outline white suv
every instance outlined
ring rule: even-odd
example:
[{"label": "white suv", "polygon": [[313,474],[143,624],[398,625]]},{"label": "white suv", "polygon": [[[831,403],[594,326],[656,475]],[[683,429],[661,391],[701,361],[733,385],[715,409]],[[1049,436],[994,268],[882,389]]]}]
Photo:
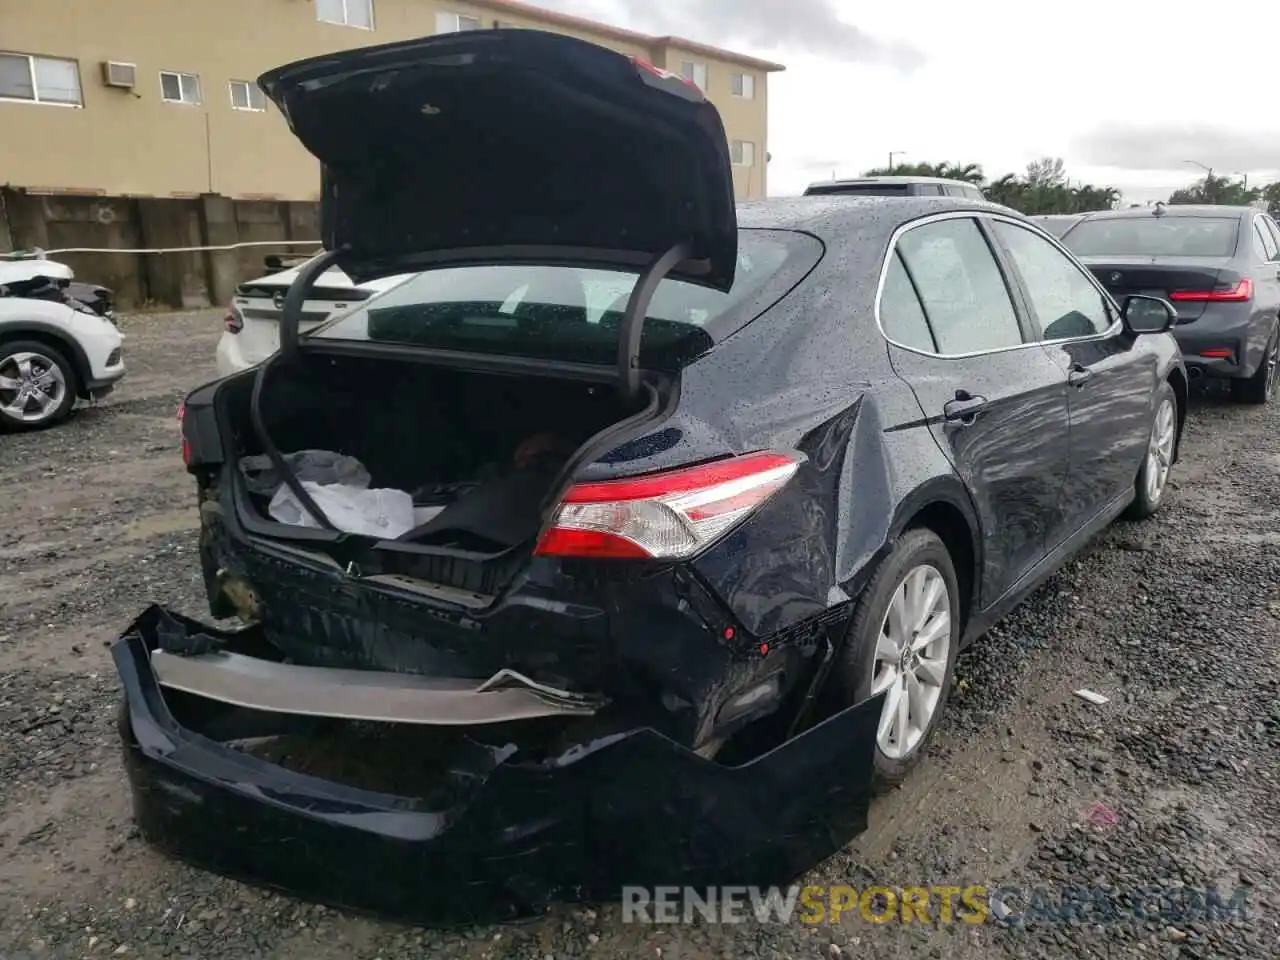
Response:
[{"label": "white suv", "polygon": [[39,258],[0,263],[0,430],[32,429],[50,426],[70,416],[77,399],[96,400],[108,394],[125,374],[122,352],[123,337],[105,305],[97,308],[68,294],[74,275],[67,265]]},{"label": "white suv", "polygon": [[[220,378],[257,365],[279,349],[279,321],[288,287],[301,269],[300,265],[239,285],[224,320],[224,332],[216,348],[216,368]],[[300,332],[304,333],[374,295],[397,285],[411,275],[393,276],[356,286],[340,269],[327,270],[317,281],[302,309]]]}]

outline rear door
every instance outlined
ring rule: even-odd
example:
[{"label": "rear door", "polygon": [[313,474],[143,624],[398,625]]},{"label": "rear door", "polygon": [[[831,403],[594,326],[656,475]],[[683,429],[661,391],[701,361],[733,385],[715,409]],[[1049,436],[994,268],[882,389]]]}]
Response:
[{"label": "rear door", "polygon": [[1065,373],[1035,342],[977,217],[967,214],[949,214],[917,221],[900,234],[889,256],[878,309],[894,368],[913,389],[936,441],[971,494],[982,525],[981,598],[985,607],[1001,596],[1044,556],[1050,535],[1061,527],[1058,506],[1068,462],[1069,425]]},{"label": "rear door", "polygon": [[1155,354],[1142,348],[1141,339],[1124,334],[1115,304],[1090,274],[1047,237],[1014,220],[991,217],[992,231],[1009,258],[1046,351],[1067,377],[1071,429],[1070,462],[1061,505],[1064,539],[1094,518],[1104,506],[1133,489],[1151,430],[1157,371]]}]

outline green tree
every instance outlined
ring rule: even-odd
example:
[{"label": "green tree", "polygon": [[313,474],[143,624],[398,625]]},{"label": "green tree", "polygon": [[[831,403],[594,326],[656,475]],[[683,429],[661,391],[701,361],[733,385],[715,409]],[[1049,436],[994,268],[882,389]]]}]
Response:
[{"label": "green tree", "polygon": [[1276,186],[1271,184],[1266,188],[1247,188],[1243,182],[1220,176],[1210,174],[1188,187],[1174,191],[1169,198],[1169,203],[1178,204],[1246,205],[1263,198],[1264,190]]},{"label": "green tree", "polygon": [[922,176],[961,180],[980,186],[988,199],[1030,215],[1085,212],[1113,208],[1119,200],[1119,191],[1112,187],[1087,184],[1071,185],[1067,178],[1064,161],[1060,158],[1044,157],[1027,165],[1025,176],[1009,173],[987,183],[982,166],[976,163],[920,162],[871,169],[865,172],[865,176]]}]

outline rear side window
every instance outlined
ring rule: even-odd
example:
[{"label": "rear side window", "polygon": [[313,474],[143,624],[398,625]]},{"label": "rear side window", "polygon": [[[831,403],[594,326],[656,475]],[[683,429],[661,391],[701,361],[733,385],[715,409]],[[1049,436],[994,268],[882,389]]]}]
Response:
[{"label": "rear side window", "polygon": [[1018,345],[1023,339],[1009,291],[988,243],[973,218],[954,218],[929,223],[907,230],[899,239],[897,249],[920,297],[941,354],[961,354],[985,351]]},{"label": "rear side window", "polygon": [[911,185],[907,184],[849,184],[832,186],[818,185],[811,186],[806,192],[810,195],[849,195],[872,196],[905,196],[911,194]]},{"label": "rear side window", "polygon": [[1278,249],[1280,249],[1280,229],[1271,217],[1262,217],[1261,221],[1265,230],[1269,232],[1276,244]]},{"label": "rear side window", "polygon": [[1235,254],[1240,223],[1237,218],[1165,215],[1159,217],[1147,215],[1141,217],[1087,220],[1080,223],[1064,235],[1063,241],[1078,256],[1184,256],[1227,257]]},{"label": "rear side window", "polygon": [[1277,244],[1261,218],[1256,218],[1253,223],[1255,238],[1255,246],[1260,259],[1266,262],[1274,261],[1278,255]]},{"label": "rear side window", "polygon": [[890,340],[902,345],[926,352],[937,352],[938,348],[930,331],[926,316],[899,254],[896,250],[889,259],[880,304],[880,320],[883,331]]},{"label": "rear side window", "polygon": [[[618,330],[629,295],[639,279],[636,273],[555,265],[494,264],[433,269],[414,276],[310,334],[328,339],[397,343],[432,348],[606,364],[616,363]],[[702,351],[752,318],[735,313],[735,308],[760,296],[776,280],[783,291],[806,272],[821,255],[821,244],[809,237],[784,231],[742,230],[734,286],[727,294],[672,279],[659,284],[642,329],[641,354],[674,349],[682,356]]]}]

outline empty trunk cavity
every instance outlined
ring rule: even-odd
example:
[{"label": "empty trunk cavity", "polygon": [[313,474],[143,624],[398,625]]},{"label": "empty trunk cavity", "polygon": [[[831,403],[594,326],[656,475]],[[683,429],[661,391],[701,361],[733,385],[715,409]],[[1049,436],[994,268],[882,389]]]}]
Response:
[{"label": "empty trunk cavity", "polygon": [[[260,411],[269,436],[335,526],[356,536],[320,548],[345,566],[359,553],[364,574],[403,575],[470,589],[470,578],[415,569],[413,562],[374,556],[373,543],[390,541],[414,557],[443,553],[487,562],[528,556],[547,510],[577,451],[592,438],[637,414],[637,407],[621,399],[614,385],[547,376],[467,371],[410,361],[337,355],[309,355],[270,369]],[[288,537],[290,525],[318,525],[292,497],[263,451],[250,419],[251,377],[226,382],[222,402],[251,509],[261,519],[279,521],[278,536]],[[386,528],[363,522],[380,511],[395,518]]]}]

